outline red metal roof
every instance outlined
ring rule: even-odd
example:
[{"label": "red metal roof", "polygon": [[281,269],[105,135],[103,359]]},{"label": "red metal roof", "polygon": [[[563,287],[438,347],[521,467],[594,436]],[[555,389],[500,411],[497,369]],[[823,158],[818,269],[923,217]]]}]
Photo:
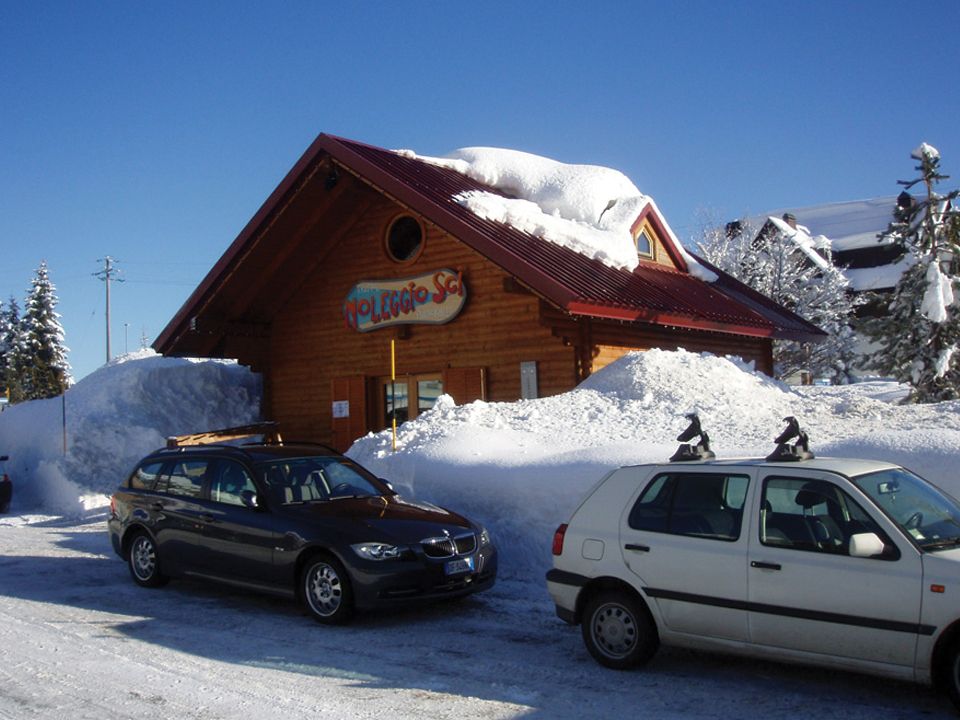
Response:
[{"label": "red metal roof", "polygon": [[[475,250],[560,308],[575,315],[650,323],[742,335],[800,340],[820,340],[826,335],[813,325],[720,272],[718,282],[707,283],[686,272],[682,257],[664,231],[662,239],[681,271],[644,261],[633,271],[614,268],[569,249],[502,224],[479,217],[454,199],[462,193],[477,190],[505,194],[458,172],[400,153],[321,133],[279,185],[153,344],[160,353],[170,351],[193,317],[211,297],[264,223],[287,202],[318,162],[328,156],[357,177],[384,192]],[[657,226],[665,226],[652,205],[646,211]]]}]

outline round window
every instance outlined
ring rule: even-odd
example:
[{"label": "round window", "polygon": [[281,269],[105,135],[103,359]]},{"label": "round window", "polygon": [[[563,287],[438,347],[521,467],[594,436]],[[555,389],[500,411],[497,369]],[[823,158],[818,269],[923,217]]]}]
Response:
[{"label": "round window", "polygon": [[400,216],[391,223],[387,232],[386,241],[387,252],[393,261],[402,262],[408,262],[414,260],[422,250],[423,242],[423,229],[419,221],[411,216]]}]

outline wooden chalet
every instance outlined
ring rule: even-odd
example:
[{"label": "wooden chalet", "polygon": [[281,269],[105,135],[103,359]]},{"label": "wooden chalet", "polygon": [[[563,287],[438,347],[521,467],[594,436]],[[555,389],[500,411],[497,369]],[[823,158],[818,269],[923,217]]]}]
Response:
[{"label": "wooden chalet", "polygon": [[[818,340],[822,331],[720,272],[717,282],[704,282],[691,274],[663,218],[651,203],[639,214],[633,227],[642,261],[633,272],[614,268],[558,245],[475,215],[454,198],[472,189],[503,194],[455,171],[406,155],[321,133],[263,205],[156,340],[153,348],[165,355],[232,358],[262,374],[264,383],[263,417],[280,423],[286,437],[329,442],[344,450],[358,436],[416,416],[446,392],[459,404],[474,400],[509,401],[561,393],[628,351],[658,348],[736,354],[771,373],[773,339]],[[391,340],[395,343],[396,379],[391,389]]]}]

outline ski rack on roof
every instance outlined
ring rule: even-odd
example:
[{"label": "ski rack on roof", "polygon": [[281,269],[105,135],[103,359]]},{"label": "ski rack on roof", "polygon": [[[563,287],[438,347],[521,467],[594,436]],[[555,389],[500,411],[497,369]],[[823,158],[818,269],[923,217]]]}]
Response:
[{"label": "ski rack on roof", "polygon": [[[778,447],[766,457],[766,461],[777,462],[791,462],[812,459],[816,456],[809,450],[809,439],[807,433],[800,428],[798,420],[793,416],[788,416],[782,420],[788,425],[774,441]],[[796,442],[792,445],[788,442],[796,437]]]},{"label": "ski rack on roof", "polygon": [[[681,443],[674,455],[670,457],[669,462],[681,462],[712,459],[716,456],[710,449],[709,435],[702,430],[699,418],[695,412],[684,415],[690,422],[689,426],[676,438]],[[696,446],[687,442],[696,436],[700,436]]]},{"label": "ski rack on roof", "polygon": [[262,435],[264,444],[282,444],[282,438],[279,431],[279,424],[275,422],[263,422],[248,425],[203,432],[168,437],[166,443],[167,449],[174,449],[179,447],[200,445],[217,444],[239,439]]}]

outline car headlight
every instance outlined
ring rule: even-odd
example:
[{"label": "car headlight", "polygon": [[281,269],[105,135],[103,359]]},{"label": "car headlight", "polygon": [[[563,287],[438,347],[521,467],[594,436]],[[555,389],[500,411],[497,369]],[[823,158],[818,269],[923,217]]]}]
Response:
[{"label": "car headlight", "polygon": [[481,526],[480,529],[480,546],[482,547],[491,545],[491,541],[489,533],[486,528]]},{"label": "car headlight", "polygon": [[371,560],[383,560],[399,558],[404,548],[397,546],[384,543],[369,542],[367,543],[360,543],[351,545],[351,547],[360,557]]}]

